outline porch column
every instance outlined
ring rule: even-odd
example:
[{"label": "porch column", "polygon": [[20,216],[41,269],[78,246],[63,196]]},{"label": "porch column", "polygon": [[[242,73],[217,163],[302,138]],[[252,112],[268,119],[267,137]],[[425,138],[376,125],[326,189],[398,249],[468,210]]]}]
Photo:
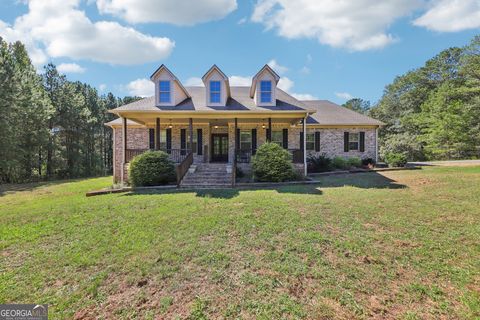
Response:
[{"label": "porch column", "polygon": [[127,156],[126,152],[127,148],[127,119],[123,117],[122,118],[122,140],[123,138],[122,145],[122,156],[123,162],[122,160],[121,165],[120,179],[122,186],[124,183],[125,179],[124,175],[125,165],[127,162]]},{"label": "porch column", "polygon": [[271,142],[272,132],[272,125],[271,118],[268,118],[268,132],[269,132],[267,136],[267,142]]},{"label": "porch column", "polygon": [[160,150],[160,118],[156,118],[155,136],[155,148],[156,150]]},{"label": "porch column", "polygon": [[189,118],[189,136],[190,144],[189,148],[192,153],[193,151],[193,119],[191,118]]},{"label": "porch column", "polygon": [[303,120],[303,155],[304,171],[304,175],[306,178],[307,174],[307,160],[306,153],[306,128],[307,116],[305,116]]}]

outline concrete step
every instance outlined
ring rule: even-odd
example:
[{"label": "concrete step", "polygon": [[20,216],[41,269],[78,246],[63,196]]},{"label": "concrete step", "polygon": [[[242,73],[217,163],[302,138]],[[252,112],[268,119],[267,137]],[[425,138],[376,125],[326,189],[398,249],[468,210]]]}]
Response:
[{"label": "concrete step", "polygon": [[181,183],[181,187],[190,188],[195,188],[199,187],[204,188],[215,187],[222,188],[231,186],[231,174],[227,172],[227,164],[206,163],[196,164],[196,168],[195,172],[188,172],[184,178]]}]

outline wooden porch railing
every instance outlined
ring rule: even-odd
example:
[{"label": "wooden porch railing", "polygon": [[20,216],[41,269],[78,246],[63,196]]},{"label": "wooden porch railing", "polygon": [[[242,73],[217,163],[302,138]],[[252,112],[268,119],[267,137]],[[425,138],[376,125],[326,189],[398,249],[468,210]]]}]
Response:
[{"label": "wooden porch railing", "polygon": [[194,152],[190,151],[189,152],[186,156],[181,163],[176,166],[177,186],[177,187],[181,187],[180,186],[181,181],[187,172],[189,168],[193,162],[193,153]]},{"label": "wooden porch railing", "polygon": [[[163,149],[160,151],[163,151],[169,154],[169,159],[176,163],[181,163],[187,156],[187,154],[191,151],[187,149]],[[150,150],[151,149],[126,149],[126,158],[127,162],[130,162],[134,157],[143,153]]]}]

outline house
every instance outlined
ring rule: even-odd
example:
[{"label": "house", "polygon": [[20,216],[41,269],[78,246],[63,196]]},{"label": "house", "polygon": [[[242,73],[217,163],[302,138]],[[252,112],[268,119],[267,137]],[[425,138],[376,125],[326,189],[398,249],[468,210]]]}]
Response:
[{"label": "house", "polygon": [[277,87],[280,76],[266,64],[253,78],[250,86],[231,86],[227,75],[214,64],[202,78],[204,86],[185,87],[166,66],[162,65],[149,77],[155,85],[155,95],[111,110],[119,118],[106,124],[114,129],[114,181],[128,181],[128,163],[136,155],[150,149],[165,150],[177,164],[178,183],[188,183],[181,178],[189,171],[185,179],[191,184],[198,182],[208,183],[208,177],[215,176],[220,184],[231,184],[237,166],[246,172],[250,169],[250,160],[259,146],[267,141],[277,143],[290,151],[294,165],[303,174],[307,174],[306,157],[308,153],[324,153],[329,156],[377,158],[377,132],[381,122],[325,100],[301,101]]}]

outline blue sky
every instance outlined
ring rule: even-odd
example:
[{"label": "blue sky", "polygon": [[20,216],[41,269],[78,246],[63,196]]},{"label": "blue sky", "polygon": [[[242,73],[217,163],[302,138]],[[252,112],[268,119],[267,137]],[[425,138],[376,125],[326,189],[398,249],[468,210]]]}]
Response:
[{"label": "blue sky", "polygon": [[79,80],[97,87],[102,93],[111,92],[118,96],[137,94],[146,96],[154,89],[147,79],[160,64],[165,63],[185,85],[196,84],[212,64],[217,64],[231,79],[231,84],[245,84],[266,63],[270,63],[282,76],[281,87],[300,98],[317,98],[342,103],[350,97],[358,97],[375,102],[381,97],[384,87],[397,76],[422,65],[425,61],[448,47],[465,45],[478,33],[480,25],[480,2],[475,0],[391,0],[382,2],[371,0],[340,1],[326,0],[260,0],[256,1],[228,0],[167,1],[163,0],[39,0],[19,1],[0,1],[0,35],[10,41],[20,40],[25,43],[37,68],[52,60],[72,80]]}]

